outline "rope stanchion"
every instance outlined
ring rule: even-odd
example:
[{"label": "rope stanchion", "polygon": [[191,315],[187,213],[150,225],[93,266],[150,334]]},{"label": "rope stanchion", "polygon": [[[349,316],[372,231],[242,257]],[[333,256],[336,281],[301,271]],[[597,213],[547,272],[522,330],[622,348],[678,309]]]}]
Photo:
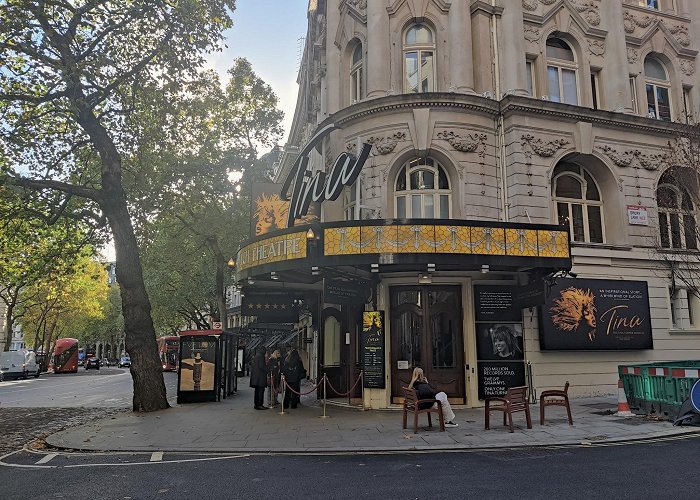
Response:
[{"label": "rope stanchion", "polygon": [[366,410],[365,406],[364,381],[364,372],[363,369],[360,373],[360,377],[362,380],[361,390],[362,410],[364,411]]},{"label": "rope stanchion", "polygon": [[[286,395],[286,389],[289,389],[293,393],[300,397],[309,394],[318,389],[321,384],[323,380],[317,384],[312,387],[309,391],[303,392],[297,391],[289,385],[286,381],[284,374],[282,374],[281,379],[281,385]],[[285,415],[284,408],[284,400],[283,398],[282,410],[279,414]]]},{"label": "rope stanchion", "polygon": [[323,415],[319,418],[326,419],[324,418],[329,418],[326,413],[326,407],[327,385],[328,383],[327,376],[324,372],[323,376],[323,380],[324,384],[323,389]]},{"label": "rope stanchion", "polygon": [[[283,373],[281,376],[281,388],[283,392],[286,385],[285,375]],[[281,412],[279,412],[280,415],[284,415],[284,394],[283,396],[283,401],[281,405]]]},{"label": "rope stanchion", "polygon": [[328,386],[329,384],[331,388],[338,396],[349,396],[354,390],[356,388],[362,377],[362,371],[359,377],[358,375],[358,379],[355,382],[353,386],[346,392],[342,393],[338,391],[334,388],[330,382],[328,382]]}]

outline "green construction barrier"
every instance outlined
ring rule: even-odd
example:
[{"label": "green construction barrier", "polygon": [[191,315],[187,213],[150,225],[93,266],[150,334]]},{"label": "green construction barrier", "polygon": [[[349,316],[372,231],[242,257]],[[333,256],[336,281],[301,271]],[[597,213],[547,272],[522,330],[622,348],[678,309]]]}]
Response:
[{"label": "green construction barrier", "polygon": [[638,414],[659,414],[670,420],[675,419],[681,405],[689,396],[691,387],[700,377],[700,361],[696,360],[660,362],[641,364],[627,364],[618,366],[618,372],[624,388],[626,397],[632,411]]}]

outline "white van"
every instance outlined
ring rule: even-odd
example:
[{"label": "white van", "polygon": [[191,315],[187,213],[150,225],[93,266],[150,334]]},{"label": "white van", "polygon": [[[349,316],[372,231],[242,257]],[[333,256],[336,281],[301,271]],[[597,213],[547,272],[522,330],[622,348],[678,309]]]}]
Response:
[{"label": "white van", "polygon": [[19,351],[0,352],[0,380],[10,378],[22,378],[26,379],[30,374],[38,378],[40,374],[40,366],[36,361],[35,352],[23,350]]}]

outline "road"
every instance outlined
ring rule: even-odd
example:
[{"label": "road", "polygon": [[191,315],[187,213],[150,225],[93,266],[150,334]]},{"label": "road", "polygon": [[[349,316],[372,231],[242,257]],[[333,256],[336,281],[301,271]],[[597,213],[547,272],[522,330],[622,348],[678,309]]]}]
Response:
[{"label": "road", "polygon": [[[99,370],[85,370],[81,367],[77,373],[51,374],[44,373],[38,378],[30,378],[26,380],[11,380],[0,382],[0,407],[37,407],[68,408],[77,406],[99,408],[127,408],[131,406],[133,385],[128,368],[103,367]],[[177,377],[176,373],[166,371],[164,375],[169,398],[175,396]]]},{"label": "road", "polygon": [[124,454],[76,455],[54,455],[21,453],[5,458],[0,470],[1,497],[8,500],[27,498],[27,485],[31,485],[29,497],[42,498],[84,497],[86,485],[91,485],[97,497],[105,499],[140,499],[187,498],[197,499],[281,497],[287,499],[305,498],[362,499],[468,499],[472,498],[527,499],[655,498],[660,499],[697,499],[700,486],[697,461],[700,439],[691,439],[608,447],[502,450],[498,451],[430,454],[299,456],[254,456],[208,457],[196,455],[167,455],[163,456]]},{"label": "road", "polygon": [[[94,419],[105,418],[122,411],[126,411],[131,407],[132,395],[132,381],[128,368],[104,368],[86,371],[82,367],[76,374],[43,374],[38,378],[30,378],[26,380],[11,380],[0,382],[0,455],[22,448],[25,444],[70,426],[80,425]],[[177,377],[177,373],[165,372],[164,376],[169,399],[172,405],[175,401]],[[0,490],[0,499],[4,498]]]}]

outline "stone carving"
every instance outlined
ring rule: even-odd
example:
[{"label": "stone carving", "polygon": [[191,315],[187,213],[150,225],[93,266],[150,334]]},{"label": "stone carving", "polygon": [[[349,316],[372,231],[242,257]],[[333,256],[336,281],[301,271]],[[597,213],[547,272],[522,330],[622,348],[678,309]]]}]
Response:
[{"label": "stone carving", "polygon": [[560,149],[564,148],[570,142],[564,139],[555,139],[548,141],[544,141],[540,138],[536,138],[530,134],[524,134],[521,138],[521,145],[525,154],[529,158],[531,158],[533,150],[539,157],[552,157]]},{"label": "stone carving", "polygon": [[681,70],[686,76],[690,76],[694,74],[695,72],[695,62],[690,60],[681,60],[680,62],[680,66]]},{"label": "stone carving", "polygon": [[604,54],[606,49],[605,42],[601,40],[588,40],[589,50],[592,55],[600,56]]},{"label": "stone carving", "polygon": [[647,28],[655,21],[655,17],[650,15],[646,15],[640,18],[639,18],[628,11],[626,9],[623,13],[623,21],[624,31],[629,34],[633,34],[636,29],[636,27]]},{"label": "stone carving", "polygon": [[632,64],[636,64],[639,60],[639,52],[637,49],[629,48],[627,50],[627,58],[629,63]]},{"label": "stone carving", "polygon": [[637,149],[620,152],[606,145],[599,148],[601,151],[612,160],[615,165],[622,167],[641,167],[652,172],[660,168],[666,169],[668,163],[666,155],[662,154],[646,154]]},{"label": "stone carving", "polygon": [[540,30],[538,28],[530,26],[524,26],[524,37],[527,41],[532,42],[537,42],[540,40],[541,36]]},{"label": "stone carving", "polygon": [[462,152],[478,152],[478,155],[483,158],[486,152],[486,134],[468,134],[464,137],[457,134],[453,131],[442,131],[437,134],[438,139],[446,140],[455,150]]},{"label": "stone carving", "polygon": [[691,41],[688,32],[688,27],[679,25],[671,26],[666,25],[668,24],[663,23],[671,34],[672,34],[679,44],[685,47],[689,46]]},{"label": "stone carving", "polygon": [[591,0],[586,1],[578,0],[571,0],[572,5],[577,12],[581,13],[588,24],[592,26],[598,26],[601,21],[601,17],[598,10],[598,5]]},{"label": "stone carving", "polygon": [[359,10],[365,10],[367,7],[367,0],[347,0],[347,3],[352,6]]},{"label": "stone carving", "polygon": [[537,10],[538,4],[539,4],[538,0],[522,0],[522,6],[524,10],[532,12],[533,11]]},{"label": "stone carving", "polygon": [[384,155],[393,152],[399,142],[406,139],[406,134],[403,132],[395,132],[394,134],[387,136],[374,136],[367,139],[367,143],[372,144],[377,154]]}]

